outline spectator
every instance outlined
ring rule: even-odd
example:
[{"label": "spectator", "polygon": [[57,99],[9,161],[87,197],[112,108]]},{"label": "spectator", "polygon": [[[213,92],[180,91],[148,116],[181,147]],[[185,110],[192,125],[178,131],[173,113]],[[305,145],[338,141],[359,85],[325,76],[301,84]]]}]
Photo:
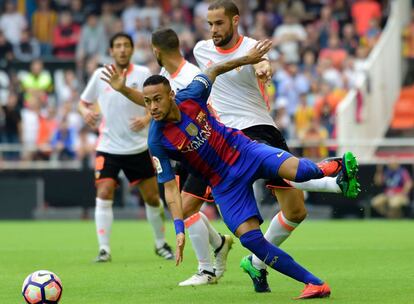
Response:
[{"label": "spectator", "polygon": [[156,29],[158,28],[160,24],[161,14],[161,10],[157,4],[158,3],[154,0],[145,0],[144,3],[143,7],[139,9],[138,19],[139,18],[144,20],[148,20],[148,21],[151,31]]},{"label": "spectator", "polygon": [[0,69],[5,70],[8,68],[9,63],[14,57],[13,52],[13,48],[11,44],[6,38],[2,31],[0,29]]},{"label": "spectator", "polygon": [[374,177],[374,181],[377,186],[385,186],[384,191],[373,198],[371,202],[372,207],[380,214],[388,218],[402,218],[402,207],[408,205],[410,201],[409,197],[412,186],[412,180],[408,171],[408,170],[402,167],[394,160],[384,169],[382,165],[378,165]]},{"label": "spectator", "polygon": [[306,32],[304,28],[297,20],[294,16],[290,14],[286,14],[284,18],[284,23],[275,29],[273,36],[274,45],[277,46],[281,53],[283,53],[287,62],[292,63],[298,63],[300,60],[300,45],[306,38]]},{"label": "spectator", "polygon": [[22,80],[22,86],[25,93],[25,98],[26,103],[34,94],[38,100],[43,104],[47,104],[48,98],[47,94],[52,90],[53,85],[51,76],[48,71],[44,70],[43,61],[39,59],[32,61],[30,67],[30,71]]},{"label": "spectator", "polygon": [[80,89],[80,85],[78,79],[77,79],[74,71],[69,69],[70,70],[60,71],[55,73],[55,84],[56,89],[55,90],[57,98],[58,107],[68,101],[73,102],[78,100],[78,92]]},{"label": "spectator", "polygon": [[[4,115],[4,135],[3,142],[10,144],[17,144],[21,142],[21,115],[20,110],[18,107],[18,97],[15,93],[11,92],[8,97],[6,105],[2,107]],[[4,154],[4,158],[10,160],[12,159],[15,160],[19,158],[19,152],[7,152]]]},{"label": "spectator", "polygon": [[404,85],[410,85],[414,83],[414,7],[411,12],[411,19],[409,24],[404,28],[403,33],[403,55],[404,57],[407,61],[407,69],[406,76],[404,81]]},{"label": "spectator", "polygon": [[94,159],[97,137],[95,133],[91,132],[89,128],[85,125],[79,132],[75,145],[76,157],[84,163],[87,168],[93,167],[92,163]]},{"label": "spectator", "polygon": [[49,160],[52,153],[51,139],[54,133],[56,132],[58,124],[56,117],[56,108],[53,106],[48,106],[46,112],[40,112],[38,116],[38,131],[36,141],[36,145],[37,149],[33,159],[37,160]]},{"label": "spectator", "polygon": [[351,22],[352,21],[350,17],[351,17],[349,4],[348,5],[347,0],[334,0],[332,6],[332,13],[333,17],[338,23],[340,28],[343,28],[346,24]]},{"label": "spectator", "polygon": [[296,138],[301,138],[301,134],[311,126],[311,124],[315,117],[315,112],[313,108],[307,104],[307,94],[303,92],[300,96],[300,102],[298,106],[294,116],[295,128],[295,132]]},{"label": "spectator", "polygon": [[336,34],[332,34],[329,39],[329,43],[327,48],[322,49],[320,53],[319,54],[319,60],[324,59],[329,59],[331,62],[334,68],[338,70],[341,70],[343,62],[347,58],[347,54],[346,50],[341,47],[339,38]]},{"label": "spectator", "polygon": [[34,154],[36,150],[36,143],[38,135],[39,127],[39,120],[40,110],[41,106],[37,96],[33,95],[26,103],[26,107],[22,109],[21,113],[22,121],[22,142],[24,150],[23,159],[27,160],[31,160],[34,158]]},{"label": "spectator", "polygon": [[55,27],[54,31],[53,42],[53,52],[55,56],[61,59],[69,59],[74,58],[77,44],[78,44],[80,36],[80,27],[72,21],[72,17],[69,11],[64,11],[60,13],[59,20],[59,24]]},{"label": "spectator", "polygon": [[288,100],[284,97],[278,97],[275,101],[274,119],[276,126],[277,124],[278,129],[282,134],[284,138],[288,139],[291,138],[290,133],[291,119],[289,115],[287,110],[287,106]]},{"label": "spectator", "polygon": [[16,44],[20,42],[21,34],[22,30],[26,28],[27,24],[26,20],[23,15],[16,10],[16,6],[13,0],[9,0],[5,2],[5,9],[4,13],[0,17],[0,29],[4,34],[7,40],[12,44]]},{"label": "spectator", "polygon": [[40,45],[36,38],[33,37],[29,29],[24,29],[21,34],[21,39],[19,43],[14,44],[13,49],[14,55],[16,59],[22,62],[30,62],[40,57],[41,52],[40,49]]},{"label": "spectator", "polygon": [[298,67],[295,63],[290,63],[286,65],[286,69],[279,72],[276,76],[278,84],[277,88],[280,96],[286,97],[288,101],[287,108],[288,114],[293,117],[297,107],[299,103],[299,98],[300,94],[309,92],[310,87],[310,83],[307,77],[303,74],[298,71]]},{"label": "spectator", "polygon": [[356,29],[357,33],[361,37],[365,35],[369,27],[369,23],[372,18],[380,19],[382,15],[381,14],[381,6],[377,1],[373,0],[356,0],[351,7],[351,13],[353,18],[356,25]]},{"label": "spectator", "polygon": [[97,55],[101,59],[105,54],[108,47],[108,43],[107,38],[103,24],[99,21],[98,17],[97,12],[92,12],[88,15],[86,24],[82,25],[80,40],[77,47],[76,54],[76,59],[79,65],[83,66],[85,59],[91,56]]},{"label": "spectator", "polygon": [[10,85],[10,79],[8,74],[4,71],[1,71],[0,69],[0,106],[5,105],[8,98],[11,86]]},{"label": "spectator", "polygon": [[82,1],[83,0],[71,0],[70,3],[70,10],[73,22],[79,26],[83,25],[86,19],[86,13],[87,11],[83,8]]},{"label": "spectator", "polygon": [[122,12],[121,18],[123,22],[124,27],[123,31],[129,34],[133,32],[136,26],[136,20],[139,16],[139,9],[134,0],[125,0],[125,8]]},{"label": "spectator", "polygon": [[357,34],[355,33],[355,29],[352,23],[349,23],[345,24],[342,30],[342,37],[343,35],[342,42],[342,47],[346,50],[348,54],[352,55],[356,55],[356,50],[359,44],[359,38]]},{"label": "spectator", "polygon": [[75,150],[75,146],[76,136],[75,130],[69,126],[67,120],[63,118],[53,136],[51,141],[52,153],[57,154],[57,159],[62,160],[69,160],[74,159],[76,155]]},{"label": "spectator", "polygon": [[38,7],[32,16],[32,28],[34,37],[40,42],[42,56],[50,56],[52,53],[52,48],[53,34],[55,27],[57,23],[57,15],[55,11],[50,8],[49,0],[38,0]]},{"label": "spectator", "polygon": [[372,18],[369,23],[369,26],[367,30],[365,35],[363,37],[363,43],[366,44],[369,49],[372,49],[379,38],[381,33],[381,29],[380,27],[379,20],[375,18]]},{"label": "spectator", "polygon": [[315,25],[315,29],[319,34],[319,46],[323,49],[328,47],[329,42],[329,38],[333,35],[337,35],[339,31],[339,25],[337,21],[333,18],[332,17],[332,11],[330,7],[328,6],[324,6],[321,11],[320,18],[316,21]]},{"label": "spectator", "polygon": [[113,10],[112,3],[107,1],[106,1],[102,3],[101,10],[101,15],[100,19],[105,29],[105,33],[107,37],[112,37],[113,33],[120,32],[124,29],[121,28],[116,31],[113,30],[113,26],[114,24],[118,19],[114,13]]},{"label": "spectator", "polygon": [[324,127],[320,125],[319,121],[317,119],[313,119],[309,127],[303,131],[299,138],[303,141],[304,145],[306,145],[303,151],[303,157],[305,157],[317,160],[328,157],[328,149],[324,143],[328,136],[328,131]]}]

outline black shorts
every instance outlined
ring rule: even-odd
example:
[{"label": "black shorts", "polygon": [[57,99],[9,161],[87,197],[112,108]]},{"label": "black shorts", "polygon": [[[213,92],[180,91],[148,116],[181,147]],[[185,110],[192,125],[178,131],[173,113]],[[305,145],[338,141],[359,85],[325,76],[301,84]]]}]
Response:
[{"label": "black shorts", "polygon": [[[249,138],[258,142],[290,152],[290,151],[283,136],[279,130],[275,127],[270,125],[257,125],[242,130],[245,135],[249,137]],[[265,181],[268,188],[290,188],[292,187],[281,178],[277,176],[277,178],[270,180]]]},{"label": "black shorts", "polygon": [[107,179],[112,179],[118,182],[118,176],[121,169],[131,184],[137,184],[141,181],[155,176],[155,170],[148,150],[145,151],[137,154],[127,155],[112,154],[103,152],[97,151],[95,165],[95,181],[98,182]]},{"label": "black shorts", "polygon": [[211,190],[207,183],[201,179],[189,173],[178,161],[175,167],[176,178],[178,182],[180,190],[185,193],[189,194],[194,197],[204,200],[204,201],[213,202],[214,200],[211,194]]}]

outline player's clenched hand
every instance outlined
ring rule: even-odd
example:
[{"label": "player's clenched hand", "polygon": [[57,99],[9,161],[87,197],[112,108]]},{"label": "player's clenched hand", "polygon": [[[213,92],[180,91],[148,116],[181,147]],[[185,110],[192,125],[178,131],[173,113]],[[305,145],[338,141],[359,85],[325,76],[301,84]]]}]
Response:
[{"label": "player's clenched hand", "polygon": [[266,64],[266,62],[263,62],[259,64],[262,66],[257,67],[255,72],[257,77],[261,83],[265,84],[269,82],[271,78],[272,74],[272,70],[271,69],[270,64]]},{"label": "player's clenched hand", "polygon": [[268,39],[264,40],[258,41],[255,46],[251,49],[249,51],[246,55],[250,64],[255,64],[264,60],[266,60],[267,59],[262,57],[271,49],[272,45],[272,41]]},{"label": "player's clenched hand", "polygon": [[100,114],[98,113],[96,113],[89,109],[87,109],[83,114],[84,119],[87,124],[93,129],[97,127],[96,126],[100,118]]},{"label": "player's clenched hand", "polygon": [[102,76],[100,78],[111,86],[114,90],[118,91],[122,90],[125,86],[127,69],[123,69],[122,73],[118,72],[118,71],[113,64],[109,65],[105,65],[103,70],[102,72]]},{"label": "player's clenched hand", "polygon": [[184,233],[180,233],[176,235],[176,266],[178,266],[183,260],[183,252],[185,244],[185,235]]},{"label": "player's clenched hand", "polygon": [[135,132],[137,132],[141,130],[147,126],[148,122],[148,118],[146,117],[137,117],[130,119],[130,125],[129,125],[131,130]]}]

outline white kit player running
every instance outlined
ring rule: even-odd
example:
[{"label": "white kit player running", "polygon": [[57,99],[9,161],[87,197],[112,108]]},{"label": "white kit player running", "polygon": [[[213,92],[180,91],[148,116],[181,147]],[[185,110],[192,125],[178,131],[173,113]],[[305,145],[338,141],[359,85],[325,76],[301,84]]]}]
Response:
[{"label": "white kit player running", "polygon": [[[241,130],[252,139],[289,151],[284,138],[276,127],[272,118],[269,113],[269,107],[264,91],[264,85],[271,77],[270,63],[266,60],[254,65],[243,66],[234,70],[218,76],[213,86],[210,97],[210,103],[219,121],[227,126]],[[288,184],[281,179],[269,181],[266,185],[272,189],[280,205],[281,211],[273,218],[265,236],[268,241],[278,246],[284,241],[306,216],[303,192],[297,189],[310,191],[342,193],[347,196],[352,196],[357,194],[359,190],[356,180],[352,180],[352,185],[340,174],[338,179],[328,177],[303,183],[294,183]],[[244,55],[258,42],[253,39],[239,35],[238,31],[239,13],[237,6],[232,1],[220,0],[210,4],[207,17],[213,39],[198,42],[194,49],[194,54],[200,68],[204,70],[213,64],[233,59]],[[190,238],[192,233],[197,235],[197,246],[193,243],[199,260],[208,254],[208,242],[213,238],[205,231],[210,231],[208,221],[200,220],[204,217],[198,213],[201,205],[193,204],[189,207],[183,199],[183,207]],[[267,281],[265,269],[266,265],[255,256],[249,256],[242,260],[241,267],[251,276],[256,292],[263,292],[270,291]],[[191,285],[192,276],[185,285]]]},{"label": "white kit player running", "polygon": [[[96,150],[95,176],[97,191],[95,215],[96,229],[99,246],[99,254],[95,262],[107,262],[111,260],[110,236],[113,222],[113,212],[112,208],[114,192],[120,170],[124,172],[131,185],[137,186],[145,202],[146,216],[152,227],[155,240],[155,250],[156,254],[166,259],[174,259],[171,247],[165,242],[165,230],[163,218],[163,203],[160,197],[154,169],[147,147],[148,125],[150,118],[145,109],[132,103],[126,98],[114,90],[100,78],[105,72],[105,68],[99,68],[93,74],[81,96],[79,107],[80,111],[88,125],[95,127],[102,115],[102,120],[99,128],[100,134]],[[106,67],[106,69],[116,69],[125,73],[128,77],[127,86],[141,91],[144,80],[151,75],[149,69],[145,67],[131,64],[130,59],[133,52],[133,45],[132,38],[124,33],[117,33],[110,39],[110,53],[116,64]],[[96,113],[92,107],[97,101],[101,114]]]}]

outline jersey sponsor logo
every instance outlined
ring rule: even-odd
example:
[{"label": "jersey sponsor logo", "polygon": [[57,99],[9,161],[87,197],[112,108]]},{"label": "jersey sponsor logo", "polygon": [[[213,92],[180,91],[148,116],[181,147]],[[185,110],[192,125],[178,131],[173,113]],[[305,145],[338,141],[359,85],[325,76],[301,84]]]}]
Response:
[{"label": "jersey sponsor logo", "polygon": [[208,140],[211,135],[212,131],[211,127],[208,123],[208,121],[205,121],[204,125],[202,127],[195,138],[181,151],[184,153],[186,153],[194,151],[199,149],[204,143],[208,141]]},{"label": "jersey sponsor logo", "polygon": [[191,136],[196,136],[198,133],[198,129],[196,125],[192,123],[190,123],[185,129],[187,133]]},{"label": "jersey sponsor logo", "polygon": [[209,83],[205,78],[200,76],[196,76],[194,79],[194,81],[198,81],[202,83],[206,88],[207,90],[209,87]]},{"label": "jersey sponsor logo", "polygon": [[157,157],[153,156],[152,155],[153,164],[156,170],[157,174],[161,174],[163,171],[160,160]]}]

